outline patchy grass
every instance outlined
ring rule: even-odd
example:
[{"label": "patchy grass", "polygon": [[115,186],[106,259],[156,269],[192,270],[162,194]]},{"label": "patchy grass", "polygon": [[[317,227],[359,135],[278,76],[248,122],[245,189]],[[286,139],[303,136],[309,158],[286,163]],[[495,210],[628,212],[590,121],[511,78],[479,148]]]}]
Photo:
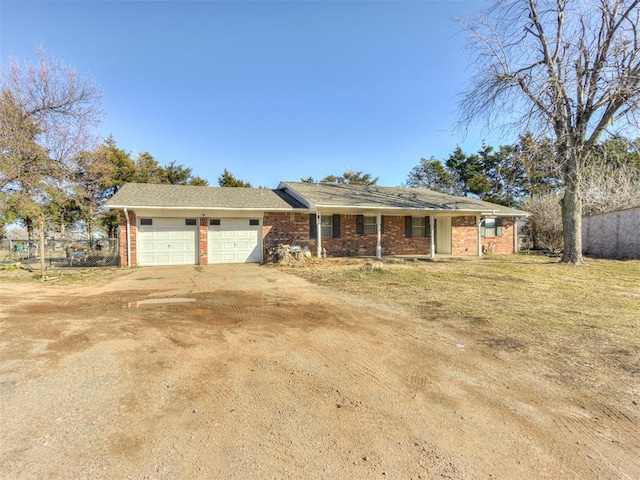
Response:
[{"label": "patchy grass", "polygon": [[[45,275],[47,279],[45,283],[68,284],[79,284],[107,278],[117,272],[118,268],[86,268],[82,269],[48,270]],[[18,266],[12,266],[12,268],[0,269],[0,283],[5,282],[36,283],[41,283],[41,277],[40,270],[35,268],[28,269]]]},{"label": "patchy grass", "polygon": [[594,376],[594,372],[608,372],[622,379],[622,389],[640,373],[640,261],[588,260],[585,266],[562,265],[557,259],[532,255],[492,256],[464,261],[452,259],[433,262],[387,263],[384,269],[370,272],[361,268],[364,262],[332,260],[313,262],[306,268],[290,268],[290,272],[320,285],[402,310],[422,321],[450,329],[453,333],[493,352],[519,352],[533,358],[547,357],[558,363],[571,364],[584,373],[573,380],[587,388],[605,388],[607,374]]},{"label": "patchy grass", "polygon": [[632,336],[639,336],[640,286],[640,261],[626,261],[589,260],[586,266],[565,265],[545,256],[494,256],[466,261],[415,262],[404,264],[386,264],[383,270],[366,271],[360,267],[363,262],[332,260],[312,264],[306,268],[295,268],[290,271],[311,281],[337,290],[357,294],[374,301],[398,305],[426,320],[448,320],[456,322],[486,322],[505,325],[515,329],[525,327],[543,330],[557,327],[575,329],[586,327],[607,330],[622,330]]},{"label": "patchy grass", "polygon": [[579,348],[580,341],[586,347],[600,348],[608,344],[640,354],[640,261],[591,260],[584,266],[565,265],[547,257],[531,255],[509,256],[492,256],[465,261],[447,260],[432,262],[415,262],[404,264],[385,264],[384,270],[366,271],[361,268],[363,261],[343,261],[330,259],[324,262],[313,262],[306,268],[297,268],[288,270],[320,285],[376,302],[399,307],[423,321],[444,323],[462,331],[485,334],[488,343],[507,337],[512,343],[533,348],[540,341]]}]

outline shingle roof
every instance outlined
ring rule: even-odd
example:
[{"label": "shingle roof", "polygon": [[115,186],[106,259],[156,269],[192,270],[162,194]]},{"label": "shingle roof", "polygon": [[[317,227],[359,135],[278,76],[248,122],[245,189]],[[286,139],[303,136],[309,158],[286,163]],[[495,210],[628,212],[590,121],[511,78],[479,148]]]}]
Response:
[{"label": "shingle roof", "polygon": [[257,188],[241,188],[129,183],[123,186],[105,205],[110,208],[144,208],[230,210],[286,211],[324,208],[350,210],[389,210],[406,211],[415,210],[488,213],[512,216],[527,215],[523,211],[475,199],[444,194],[426,189],[395,187],[363,186],[323,183],[318,184],[301,182],[282,182],[276,190]]},{"label": "shingle roof", "polygon": [[496,204],[466,197],[454,196],[426,189],[397,187],[361,186],[326,183],[283,182],[278,187],[298,198],[308,200],[310,208],[392,209],[399,210],[424,210],[447,211],[482,212],[494,212],[500,215],[526,215],[526,212]]},{"label": "shingle roof", "polygon": [[275,211],[284,210],[305,209],[303,205],[285,192],[268,189],[194,186],[161,184],[146,184],[130,183],[124,185],[113,197],[106,202],[106,207],[113,208],[179,208],[216,209],[246,209]]}]

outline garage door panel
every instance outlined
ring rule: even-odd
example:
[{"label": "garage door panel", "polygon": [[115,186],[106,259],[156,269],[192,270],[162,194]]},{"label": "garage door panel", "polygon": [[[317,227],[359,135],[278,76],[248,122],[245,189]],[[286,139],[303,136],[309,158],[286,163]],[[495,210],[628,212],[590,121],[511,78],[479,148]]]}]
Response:
[{"label": "garage door panel", "polygon": [[209,227],[208,240],[209,240],[208,255],[210,263],[235,263],[260,262],[262,258],[260,247],[260,225],[249,225],[249,218],[240,218],[238,219],[220,219],[220,225],[212,225]]},{"label": "garage door panel", "polygon": [[195,226],[185,225],[185,219],[153,219],[153,225],[140,226],[138,232],[139,264],[143,266],[158,265],[193,265],[197,263],[196,258],[197,231]]}]

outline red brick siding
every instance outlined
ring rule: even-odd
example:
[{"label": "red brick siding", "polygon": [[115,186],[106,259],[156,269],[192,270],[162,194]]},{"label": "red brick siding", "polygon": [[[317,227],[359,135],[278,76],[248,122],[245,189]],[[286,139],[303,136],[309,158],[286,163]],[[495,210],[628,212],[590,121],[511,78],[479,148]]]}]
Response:
[{"label": "red brick siding", "polygon": [[[263,224],[263,245],[265,250],[280,243],[285,244],[295,244],[309,247],[310,251],[315,255],[317,250],[317,240],[309,238],[309,214],[265,213]],[[376,256],[376,234],[357,235],[356,230],[356,223],[357,215],[341,215],[340,224],[340,238],[321,238],[321,244],[327,251],[328,256]],[[384,233],[381,238],[382,254],[386,255],[421,254],[428,255],[430,251],[430,241],[429,237],[411,238],[405,238],[404,216],[384,216]]]},{"label": "red brick siding", "polygon": [[451,251],[451,255],[477,255],[478,235],[476,220],[476,216],[459,216],[451,218],[451,242],[452,240]]},{"label": "red brick siding", "polygon": [[198,258],[199,265],[208,265],[208,218],[201,218],[200,219],[198,231],[198,244],[200,252],[199,259]]},{"label": "red brick siding", "polygon": [[[124,267],[128,266],[127,245],[127,223],[124,211],[120,211],[119,239],[120,261],[120,265]],[[137,266],[137,252],[136,247],[137,219],[134,211],[128,211],[130,227],[130,231],[129,235],[131,242],[130,254],[131,256],[131,266]]]},{"label": "red brick siding", "polygon": [[487,253],[502,254],[514,254],[514,217],[506,218],[506,217],[502,219],[502,236],[498,237],[483,237],[482,242],[483,252]]},{"label": "red brick siding", "polygon": [[[461,216],[452,218],[452,255],[477,255],[477,241],[478,235],[475,216]],[[481,238],[483,253],[510,254],[514,253],[513,242],[514,226],[514,218],[502,218],[502,236],[484,237]]]},{"label": "red brick siding", "polygon": [[[264,250],[281,243],[308,246],[312,253],[316,255],[317,241],[309,238],[309,213],[265,213],[263,218],[262,235]],[[330,256],[376,256],[376,234],[357,235],[356,230],[357,215],[341,215],[340,227],[341,238],[322,238],[322,245]],[[428,255],[430,251],[430,237],[405,238],[405,216],[385,216],[384,215],[384,232],[381,237],[382,255]],[[475,216],[452,217],[452,255],[477,255],[477,233]],[[487,253],[504,254],[513,253],[514,218],[503,218],[502,237],[482,237],[483,251]],[[208,265],[208,218],[201,218],[199,224],[199,265]],[[126,217],[121,210],[119,235],[120,245],[120,266],[127,266],[127,238]],[[131,249],[131,266],[137,266],[137,218],[135,212],[129,210]]]},{"label": "red brick siding", "polygon": [[283,244],[307,246],[311,249],[311,244],[309,238],[309,214],[305,213],[265,213],[263,217],[262,235],[263,241],[263,247],[265,251],[271,247],[279,244]]},{"label": "red brick siding", "polygon": [[[426,255],[430,254],[431,239],[428,237],[413,237],[409,238],[405,237],[405,216],[390,216],[384,215],[384,232],[381,239],[383,255]],[[429,227],[427,223],[427,235],[429,232]],[[375,235],[374,237],[374,246],[375,244]]]}]

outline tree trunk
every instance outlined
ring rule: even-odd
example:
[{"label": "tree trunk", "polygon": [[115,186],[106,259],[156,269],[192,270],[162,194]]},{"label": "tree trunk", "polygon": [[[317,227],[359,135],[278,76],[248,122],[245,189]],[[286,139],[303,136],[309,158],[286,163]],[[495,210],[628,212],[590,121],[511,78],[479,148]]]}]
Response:
[{"label": "tree trunk", "polygon": [[45,242],[44,227],[45,229],[44,215],[39,213],[38,217],[39,229],[39,249],[40,257],[41,277],[41,281],[44,282],[46,278],[45,275],[46,268],[45,263]]},{"label": "tree trunk", "polygon": [[28,243],[30,246],[33,242],[33,229],[34,231],[33,221],[32,217],[28,216],[24,218],[27,230],[27,237]]},{"label": "tree trunk", "polygon": [[566,182],[564,195],[561,201],[563,230],[564,246],[563,254],[561,262],[575,264],[583,264],[581,227],[582,223],[582,201],[579,184],[572,182]]}]

